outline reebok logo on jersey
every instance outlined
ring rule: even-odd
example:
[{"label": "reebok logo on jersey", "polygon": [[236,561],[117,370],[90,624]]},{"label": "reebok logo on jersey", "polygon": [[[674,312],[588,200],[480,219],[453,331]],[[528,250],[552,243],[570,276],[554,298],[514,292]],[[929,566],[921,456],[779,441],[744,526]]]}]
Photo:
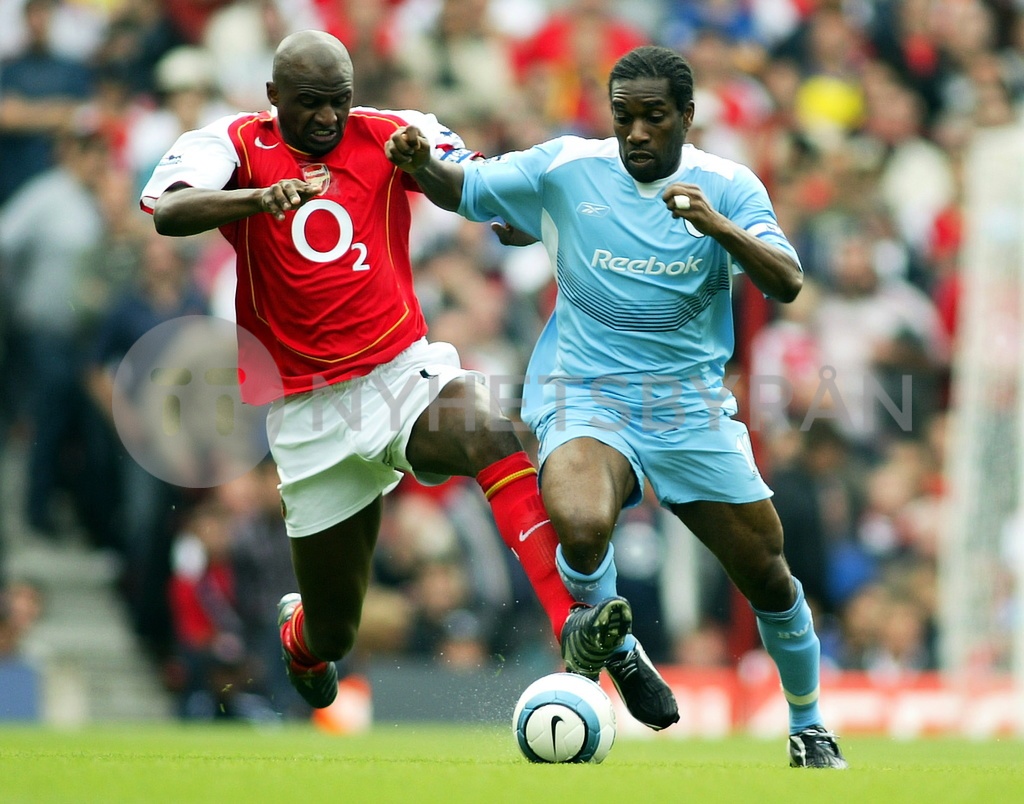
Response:
[{"label": "reebok logo on jersey", "polygon": [[159,165],[162,166],[178,164],[182,161],[182,156],[179,154],[166,154],[160,161]]},{"label": "reebok logo on jersey", "polygon": [[673,261],[667,264],[658,260],[653,256],[645,258],[633,259],[614,255],[609,251],[596,248],[589,266],[615,272],[652,275],[662,275],[673,276],[698,272],[703,259],[690,256],[684,261]]},{"label": "reebok logo on jersey", "polygon": [[256,146],[259,148],[269,150],[277,147],[279,143],[275,143],[270,145],[263,143],[258,135],[254,141]]},{"label": "reebok logo on jersey", "polygon": [[522,542],[526,541],[535,531],[544,525],[549,523],[551,519],[547,519],[538,523],[525,531],[520,531],[519,536],[519,541]]},{"label": "reebok logo on jersey", "polygon": [[581,202],[576,209],[577,212],[582,215],[597,217],[602,217],[609,212],[609,207],[591,202]]}]

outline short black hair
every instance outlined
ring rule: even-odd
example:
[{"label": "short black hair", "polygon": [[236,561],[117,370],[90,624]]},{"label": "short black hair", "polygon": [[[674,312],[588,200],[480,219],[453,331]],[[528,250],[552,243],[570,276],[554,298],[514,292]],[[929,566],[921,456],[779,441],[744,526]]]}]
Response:
[{"label": "short black hair", "polygon": [[640,78],[667,78],[669,82],[669,89],[678,109],[681,113],[693,99],[694,81],[692,68],[686,59],[671,49],[659,46],[648,45],[635,48],[621,57],[612,69],[608,83],[609,97],[614,82],[632,80]]}]

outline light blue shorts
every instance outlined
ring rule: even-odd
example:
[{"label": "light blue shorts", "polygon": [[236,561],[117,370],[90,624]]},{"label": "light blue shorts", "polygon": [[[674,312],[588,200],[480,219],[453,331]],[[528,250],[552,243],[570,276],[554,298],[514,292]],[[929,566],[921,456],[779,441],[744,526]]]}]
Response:
[{"label": "light blue shorts", "polygon": [[658,500],[665,506],[696,501],[711,501],[741,504],[770,498],[773,493],[762,478],[754,460],[747,428],[723,410],[692,410],[684,415],[679,408],[668,421],[662,412],[645,413],[641,405],[619,399],[609,408],[586,392],[570,393],[559,404],[546,410],[536,425],[535,431],[540,443],[539,459],[541,466],[554,450],[571,440],[582,437],[590,437],[615,449],[629,460],[638,483],[626,502],[626,507],[634,506],[642,499],[644,478],[649,481]]}]

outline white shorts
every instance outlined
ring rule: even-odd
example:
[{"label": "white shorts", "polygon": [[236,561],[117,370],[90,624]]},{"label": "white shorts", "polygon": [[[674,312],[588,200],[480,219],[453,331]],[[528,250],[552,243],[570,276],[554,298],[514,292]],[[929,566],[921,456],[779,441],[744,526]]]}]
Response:
[{"label": "white shorts", "polygon": [[[399,484],[403,472],[413,471],[404,455],[415,421],[447,384],[457,378],[477,373],[462,369],[456,348],[446,342],[429,343],[422,338],[389,362],[375,368],[370,374],[306,393],[289,396],[272,404],[267,419],[268,438],[281,481],[279,487],[287,532],[292,538],[316,534],[350,517]],[[428,475],[420,480],[439,482],[445,478]]]}]

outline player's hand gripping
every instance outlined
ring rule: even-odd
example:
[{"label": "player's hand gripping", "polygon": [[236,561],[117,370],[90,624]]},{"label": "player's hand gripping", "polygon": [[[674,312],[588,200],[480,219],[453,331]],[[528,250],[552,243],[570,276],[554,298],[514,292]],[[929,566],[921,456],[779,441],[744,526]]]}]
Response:
[{"label": "player's hand gripping", "polygon": [[700,232],[710,235],[714,233],[719,214],[709,203],[698,185],[677,182],[667,186],[661,197],[674,218],[685,218]]},{"label": "player's hand gripping", "polygon": [[425,166],[431,157],[431,145],[423,133],[415,126],[410,125],[396,130],[385,143],[385,152],[388,159],[395,165],[401,169],[411,173],[416,171]]},{"label": "player's hand gripping", "polygon": [[271,214],[278,221],[284,220],[285,212],[296,209],[311,199],[318,195],[323,186],[318,183],[311,183],[297,179],[284,179],[264,189],[260,197],[260,207],[262,211]]}]

